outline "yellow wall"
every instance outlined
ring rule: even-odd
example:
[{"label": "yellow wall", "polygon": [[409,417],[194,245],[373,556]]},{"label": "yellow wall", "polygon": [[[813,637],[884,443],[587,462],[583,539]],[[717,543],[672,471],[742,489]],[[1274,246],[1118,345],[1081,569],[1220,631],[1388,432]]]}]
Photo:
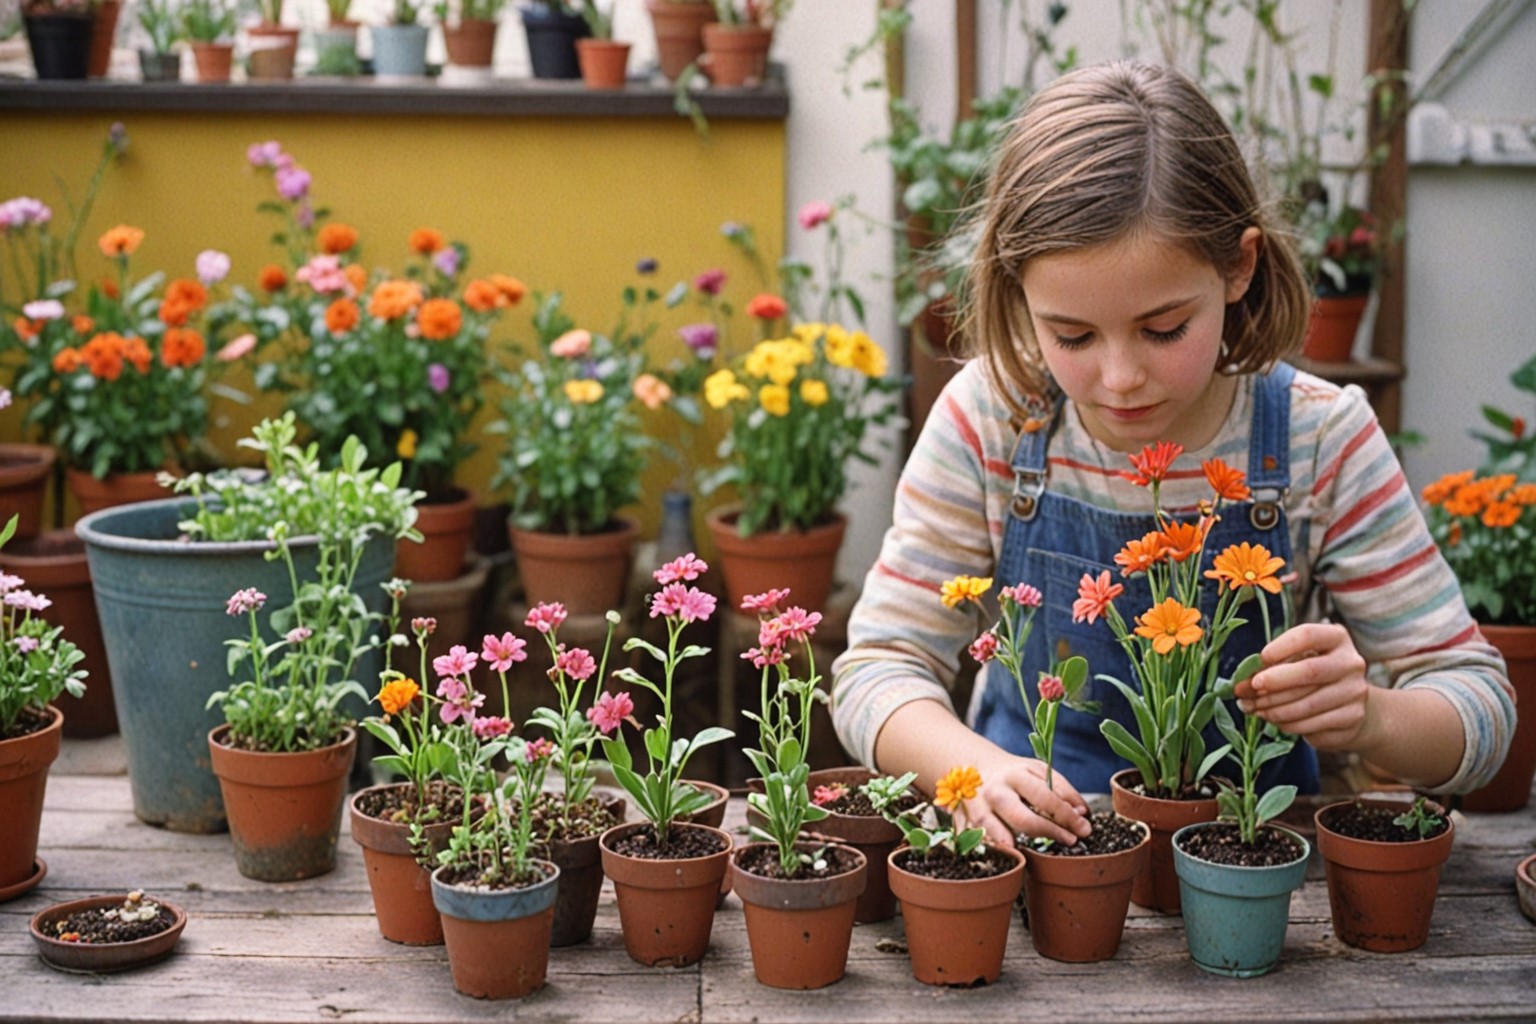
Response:
[{"label": "yellow wall", "polygon": [[[253,286],[261,264],[280,260],[269,239],[279,219],[254,208],[274,195],[269,177],[249,170],[244,153],[252,142],[276,138],[314,177],[314,200],[360,230],[367,265],[401,266],[410,230],[429,225],[470,246],[472,272],[509,272],[535,289],[565,292],[567,309],[585,326],[606,331],[618,315],[620,289],[636,281],[634,263],[645,256],[659,260],[658,289],[716,266],[728,271],[727,296],[739,310],[764,285],[718,231],[730,219],[753,226],[770,269],[783,249],[785,138],[783,121],[712,120],[710,138],[701,140],[684,118],[533,118],[196,114],[5,114],[0,120],[0,199],[32,194],[53,206],[59,231],[68,220],[57,178],[79,199],[111,121],[122,120],[131,140],[126,158],[109,172],[76,256],[82,278],[109,269],[93,242],[103,229],[126,221],[147,231],[134,263],[136,275],[159,269],[190,276],[196,254],[206,248],[222,249],[234,259],[231,280]],[[691,300],[663,317],[656,353],[663,359],[683,350],[672,329],[704,317]],[[221,401],[215,445],[227,455],[252,417]],[[460,473],[461,481],[482,488],[495,469],[491,436]],[[531,301],[507,317],[497,336],[530,341]],[[0,418],[0,439],[20,436],[14,409]],[[654,532],[658,512],[654,499],[641,511],[648,532]],[[655,495],[666,468],[658,465],[649,477]],[[751,330],[743,320],[732,332],[744,340]],[[275,411],[271,397],[257,408]]]}]

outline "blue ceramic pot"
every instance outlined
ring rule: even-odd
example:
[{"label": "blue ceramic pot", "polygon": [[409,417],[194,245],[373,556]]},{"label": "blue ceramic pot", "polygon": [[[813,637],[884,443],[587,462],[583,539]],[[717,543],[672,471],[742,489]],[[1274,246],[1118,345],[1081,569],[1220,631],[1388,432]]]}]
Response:
[{"label": "blue ceramic pot", "polygon": [[373,68],[375,76],[406,77],[420,77],[426,74],[426,55],[428,43],[428,28],[422,24],[410,25],[376,25],[371,28],[373,47]]},{"label": "blue ceramic pot", "polygon": [[448,867],[436,868],[431,877],[433,900],[442,920],[445,942],[455,989],[474,998],[502,999],[521,998],[541,988],[545,979],[560,869],[548,861],[533,860],[529,863],[545,872],[543,881],[523,888],[497,889],[446,884],[441,878]]},{"label": "blue ceramic pot", "polygon": [[1230,826],[1211,822],[1188,825],[1175,832],[1172,843],[1189,951],[1196,965],[1209,972],[1234,977],[1251,977],[1267,973],[1280,958],[1288,922],[1291,893],[1303,883],[1310,845],[1294,832],[1270,824],[1296,841],[1300,853],[1294,862],[1271,867],[1244,867],[1215,864],[1192,857],[1182,847],[1183,838],[1198,830]]}]

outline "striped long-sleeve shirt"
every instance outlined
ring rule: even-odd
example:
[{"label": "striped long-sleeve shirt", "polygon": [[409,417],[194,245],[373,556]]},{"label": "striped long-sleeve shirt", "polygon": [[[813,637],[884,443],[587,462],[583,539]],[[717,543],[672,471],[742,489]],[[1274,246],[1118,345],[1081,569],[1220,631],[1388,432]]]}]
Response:
[{"label": "striped long-sleeve shirt", "polygon": [[[1325,589],[1334,618],[1346,625],[1360,654],[1373,666],[1372,678],[1392,687],[1430,687],[1450,701],[1464,726],[1465,751],[1457,772],[1438,791],[1463,793],[1484,783],[1501,763],[1515,726],[1514,696],[1502,660],[1481,635],[1463,602],[1458,584],[1429,534],[1402,470],[1360,388],[1339,386],[1299,372],[1291,388],[1291,487],[1284,501],[1298,581],[1292,592],[1303,609],[1314,586]],[[1016,439],[1007,411],[979,362],[971,362],[947,387],[923,430],[898,484],[893,522],[849,624],[849,650],[834,663],[833,720],[848,753],[872,767],[878,731],[897,708],[917,699],[935,699],[953,708],[948,694],[976,622],[941,606],[940,583],[958,574],[990,576],[999,557],[1014,477],[1008,462]],[[1060,494],[1116,511],[1150,512],[1148,492],[1120,476],[1127,458],[1090,437],[1069,400],[1050,442],[1048,486]],[[1254,380],[1242,380],[1226,423],[1206,448],[1186,453],[1162,488],[1162,504],[1172,510],[1191,508],[1209,493],[1199,462],[1219,456],[1233,466],[1247,467]]]}]

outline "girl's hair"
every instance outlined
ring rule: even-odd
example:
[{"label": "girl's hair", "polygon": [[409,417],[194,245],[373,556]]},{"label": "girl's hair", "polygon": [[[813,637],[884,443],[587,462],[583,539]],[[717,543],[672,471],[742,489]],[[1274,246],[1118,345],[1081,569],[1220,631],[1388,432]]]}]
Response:
[{"label": "girl's hair", "polygon": [[1218,112],[1195,84],[1171,67],[1135,62],[1117,62],[1085,68],[1062,76],[1035,95],[1015,119],[1001,146],[980,214],[980,236],[968,271],[969,311],[966,325],[972,352],[981,354],[1012,411],[1022,419],[1028,401],[1047,396],[1049,383],[1022,289],[1022,273],[1030,259],[1106,244],[1140,233],[1166,239],[1213,265],[1226,279],[1241,265],[1240,239],[1245,228],[1256,225],[1262,232],[1257,265],[1246,295],[1226,308],[1223,363],[1234,373],[1259,372],[1297,349],[1305,332],[1313,294],[1288,235],[1276,229],[1261,203],[1238,145]]}]

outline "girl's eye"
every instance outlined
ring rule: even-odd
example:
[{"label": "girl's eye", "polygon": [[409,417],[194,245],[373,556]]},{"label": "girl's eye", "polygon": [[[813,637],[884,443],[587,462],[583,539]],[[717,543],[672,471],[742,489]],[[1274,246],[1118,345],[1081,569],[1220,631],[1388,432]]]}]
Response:
[{"label": "girl's eye", "polygon": [[1082,347],[1087,344],[1091,337],[1091,332],[1086,332],[1082,334],[1068,337],[1053,333],[1055,338],[1056,344],[1060,347],[1067,349],[1077,349]]},{"label": "girl's eye", "polygon": [[1145,327],[1144,332],[1150,340],[1160,343],[1175,343],[1184,337],[1188,329],[1188,320],[1168,331],[1158,331]]}]

